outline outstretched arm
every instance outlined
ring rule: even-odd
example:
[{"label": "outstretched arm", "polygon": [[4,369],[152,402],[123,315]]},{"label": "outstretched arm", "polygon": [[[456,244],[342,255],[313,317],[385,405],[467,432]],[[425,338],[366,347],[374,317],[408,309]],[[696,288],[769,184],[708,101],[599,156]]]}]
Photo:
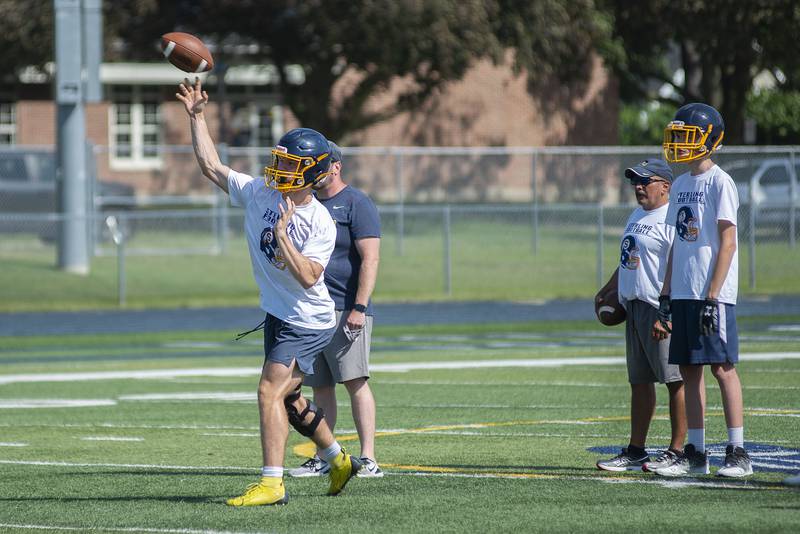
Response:
[{"label": "outstretched arm", "polygon": [[208,101],[208,94],[202,90],[200,80],[196,76],[194,86],[186,79],[179,86],[179,92],[175,95],[184,105],[190,120],[193,147],[203,175],[227,193],[228,189],[228,175],[231,168],[222,164],[208,129],[204,115],[204,108]]}]

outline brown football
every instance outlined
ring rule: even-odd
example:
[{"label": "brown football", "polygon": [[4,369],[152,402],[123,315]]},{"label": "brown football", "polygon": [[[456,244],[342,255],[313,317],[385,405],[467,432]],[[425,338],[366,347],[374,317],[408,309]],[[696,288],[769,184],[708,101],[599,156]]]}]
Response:
[{"label": "brown football", "polygon": [[610,326],[614,326],[620,324],[626,320],[626,310],[619,302],[616,288],[612,288],[604,294],[598,296],[595,300],[595,312],[598,319],[603,325]]},{"label": "brown football", "polygon": [[214,65],[213,57],[208,49],[200,39],[191,34],[180,32],[172,32],[163,35],[161,39],[161,48],[164,55],[173,65],[185,72],[194,73],[206,72],[212,69]]}]

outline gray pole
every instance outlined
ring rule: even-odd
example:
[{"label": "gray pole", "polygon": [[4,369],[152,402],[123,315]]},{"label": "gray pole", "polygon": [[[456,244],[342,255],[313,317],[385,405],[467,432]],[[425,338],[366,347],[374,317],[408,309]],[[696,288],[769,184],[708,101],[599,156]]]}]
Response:
[{"label": "gray pole", "polygon": [[452,267],[451,244],[451,210],[449,205],[445,205],[443,209],[443,249],[444,287],[445,293],[448,297],[452,295]]},{"label": "gray pole", "polygon": [[86,194],[87,190],[85,141],[86,137],[81,71],[82,45],[80,0],[54,0],[55,22],[56,93],[57,111],[57,156],[58,166],[57,177],[61,222],[58,246],[58,265],[63,270],[79,274],[89,274]]},{"label": "gray pole", "polygon": [[748,238],[749,250],[749,286],[751,290],[755,290],[756,286],[756,223],[757,209],[754,204],[752,183],[751,186],[748,190],[748,199],[749,217],[748,224],[749,234]]},{"label": "gray pole", "polygon": [[604,264],[604,213],[602,201],[598,203],[598,245],[597,243],[598,250],[597,254],[596,277],[597,287],[599,288],[603,286],[604,280],[603,270]]},{"label": "gray pole", "polygon": [[538,194],[536,181],[537,181],[538,152],[532,153],[531,171],[532,205],[532,223],[533,227],[532,238],[532,251],[534,255],[538,253],[539,235],[539,215]]},{"label": "gray pole", "polygon": [[102,61],[103,43],[103,35],[102,0],[82,0],[83,5],[82,16],[84,30],[83,49],[83,63],[85,70],[84,101],[88,103],[102,102],[102,89],[99,72]]},{"label": "gray pole", "polygon": [[395,164],[395,177],[397,192],[397,205],[398,209],[397,216],[397,252],[398,256],[402,256],[404,251],[404,246],[403,242],[404,236],[404,206],[403,169],[402,155],[397,151],[394,152]]},{"label": "gray pole", "polygon": [[[225,164],[229,163],[228,144],[228,131],[226,109],[227,94],[225,78],[228,67],[221,58],[217,58],[217,62],[215,67],[217,80],[218,127],[219,142],[217,146],[221,160]],[[227,251],[228,231],[228,197],[219,187],[213,187],[216,199],[214,209],[215,213],[214,222],[218,249],[220,254],[225,255]]]}]

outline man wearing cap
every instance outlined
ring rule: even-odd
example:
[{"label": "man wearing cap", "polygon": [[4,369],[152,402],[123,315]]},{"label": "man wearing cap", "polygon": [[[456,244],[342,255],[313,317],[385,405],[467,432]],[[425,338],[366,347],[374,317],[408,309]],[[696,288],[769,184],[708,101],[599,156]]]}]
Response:
[{"label": "man wearing cap", "polygon": [[[316,197],[329,211],[336,223],[337,235],[333,254],[325,270],[324,279],[329,292],[335,303],[337,326],[334,336],[330,343],[316,359],[313,376],[308,375],[304,385],[313,387],[315,403],[323,409],[330,427],[335,428],[337,409],[335,390],[336,383],[342,383],[350,394],[352,414],[361,445],[362,468],[356,475],[362,477],[382,477],[383,473],[376,462],[374,450],[375,422],[375,400],[368,384],[369,372],[369,357],[373,319],[370,297],[374,289],[378,270],[380,238],[380,219],[376,207],[366,194],[342,181],[342,155],[339,147],[331,141],[331,169],[327,178],[314,186]],[[325,476],[331,466],[316,455],[299,467],[288,471],[292,477]]]},{"label": "man wearing cap", "polygon": [[[653,325],[657,317],[659,303],[658,298],[662,287],[675,228],[665,223],[669,202],[669,195],[673,174],[667,163],[660,159],[649,159],[625,170],[625,177],[630,180],[639,207],[629,216],[621,242],[620,264],[605,287],[598,294],[597,300],[616,284],[619,301],[626,309],[626,352],[628,379],[631,386],[631,432],[629,445],[613,458],[596,462],[599,469],[611,471],[640,470],[649,471],[672,464],[681,452],[687,429],[682,378],[677,365],[669,365],[669,334],[667,330],[653,331]],[[668,387],[671,428],[671,442],[669,448],[651,459],[645,450],[645,442],[656,404],[655,382],[664,383]]]}]

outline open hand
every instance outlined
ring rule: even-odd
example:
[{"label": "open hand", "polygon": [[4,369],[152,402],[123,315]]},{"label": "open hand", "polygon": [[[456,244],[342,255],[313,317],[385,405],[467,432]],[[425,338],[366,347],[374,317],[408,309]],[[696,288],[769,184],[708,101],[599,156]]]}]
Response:
[{"label": "open hand", "polygon": [[284,200],[286,204],[286,208],[283,207],[283,203],[279,202],[278,207],[280,214],[279,218],[275,225],[275,231],[277,236],[286,236],[286,232],[289,222],[295,211],[295,205],[291,198],[285,196]]},{"label": "open hand", "polygon": [[177,99],[181,101],[184,105],[186,110],[190,117],[203,112],[205,106],[209,100],[207,92],[202,89],[199,77],[196,77],[194,85],[191,84],[188,78],[185,78],[183,82],[179,85],[179,91],[176,95]]}]

